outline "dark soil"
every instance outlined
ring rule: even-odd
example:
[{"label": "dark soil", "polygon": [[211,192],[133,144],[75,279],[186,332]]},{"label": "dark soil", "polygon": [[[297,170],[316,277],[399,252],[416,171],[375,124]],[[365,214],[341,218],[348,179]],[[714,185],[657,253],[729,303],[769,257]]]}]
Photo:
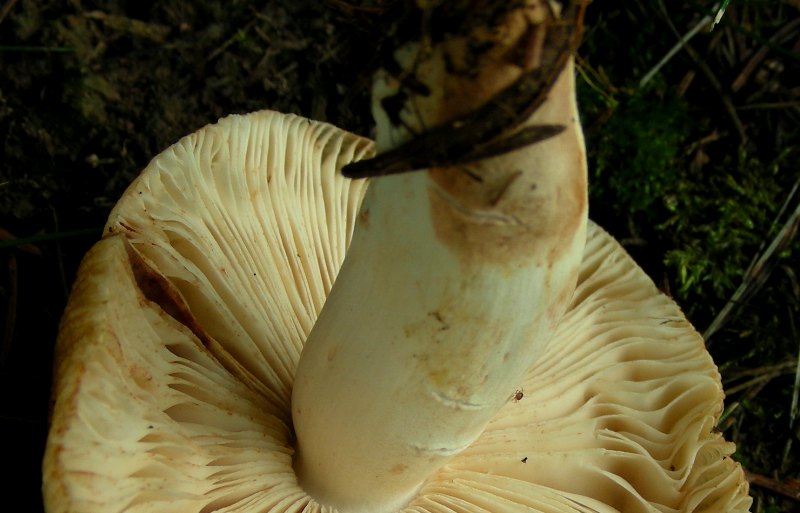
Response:
[{"label": "dark soil", "polygon": [[[372,127],[369,111],[370,79],[390,2],[281,0],[259,2],[166,0],[162,1],[6,0],[0,3],[0,242],[0,327],[0,424],[6,464],[6,486],[32,513],[41,509],[39,468],[46,435],[52,353],[59,318],[81,257],[99,236],[108,212],[128,183],[156,154],[183,136],[226,115],[268,108],[326,121],[367,136]],[[756,511],[790,511],[800,504],[768,489],[768,484],[785,483],[800,490],[799,426],[791,411],[800,336],[800,246],[789,232],[780,251],[756,273],[745,274],[748,263],[774,240],[800,201],[789,194],[800,175],[800,4],[797,0],[733,1],[715,31],[704,30],[644,87],[638,81],[678,41],[673,29],[683,35],[709,13],[714,2],[670,2],[667,7],[657,0],[596,2],[590,9],[581,60],[581,101],[592,166],[592,216],[619,237],[662,289],[673,294],[700,330],[709,325],[743,281],[754,285],[713,340],[711,350],[722,370],[732,407],[719,426],[739,445],[742,464],[766,479],[753,488]]]},{"label": "dark soil", "polygon": [[5,326],[0,365],[2,435],[14,466],[7,489],[21,491],[29,512],[39,510],[40,464],[46,432],[52,353],[59,318],[79,261],[99,235],[108,212],[129,182],[157,153],[185,135],[230,113],[242,113],[267,108],[325,120],[369,135],[370,128],[368,53],[375,38],[359,25],[359,17],[334,8],[320,9],[315,2],[199,2],[178,0],[162,2],[22,1],[5,3],[11,9],[0,23],[0,228],[3,239],[59,234],[56,240],[1,250],[0,311]]}]

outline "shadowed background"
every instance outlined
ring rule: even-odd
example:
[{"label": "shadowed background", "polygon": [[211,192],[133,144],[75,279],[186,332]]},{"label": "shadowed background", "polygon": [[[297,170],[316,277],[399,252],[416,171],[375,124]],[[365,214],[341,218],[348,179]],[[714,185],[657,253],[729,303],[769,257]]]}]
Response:
[{"label": "shadowed background", "polygon": [[[800,88],[800,74],[800,2],[796,0],[732,0],[713,31],[709,23],[727,2],[637,0],[597,1],[590,7],[578,63],[579,96],[590,159],[591,216],[620,239],[662,290],[676,298],[700,332],[713,329],[708,346],[721,370],[728,398],[719,428],[740,447],[737,457],[751,474],[754,511],[792,511],[800,508],[787,494],[800,494],[800,422],[797,417],[800,308],[800,245],[795,236],[800,220]],[[2,453],[12,476],[4,481],[34,512],[41,510],[39,465],[46,435],[52,353],[59,318],[80,258],[99,236],[109,210],[130,181],[152,157],[179,138],[227,114],[269,108],[322,120],[370,136],[369,89],[377,43],[386,31],[392,0],[262,1],[52,1],[0,0],[0,351],[0,432],[4,437]],[[687,44],[669,53],[683,37]]]}]

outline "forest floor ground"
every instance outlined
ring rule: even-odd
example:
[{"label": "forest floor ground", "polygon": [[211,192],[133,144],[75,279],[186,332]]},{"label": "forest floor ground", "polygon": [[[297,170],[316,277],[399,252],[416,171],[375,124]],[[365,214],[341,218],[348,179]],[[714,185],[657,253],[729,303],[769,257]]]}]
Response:
[{"label": "forest floor ground", "polygon": [[[591,4],[578,63],[579,95],[590,158],[591,216],[619,239],[661,289],[673,296],[699,330],[708,334],[708,347],[720,368],[728,399],[718,428],[738,446],[737,458],[750,473],[756,512],[798,511],[800,502],[786,497],[800,492],[800,422],[797,411],[800,326],[800,245],[795,237],[800,222],[800,2],[796,0],[732,0],[713,31],[709,29],[717,1],[626,0]],[[369,88],[375,43],[385,29],[380,17],[389,1],[165,1],[0,0],[0,335],[0,432],[3,436],[7,490],[19,491],[32,512],[39,510],[40,462],[46,436],[53,349],[57,327],[80,259],[98,237],[110,209],[124,189],[153,156],[179,138],[226,115],[268,108],[324,121],[370,136]],[[660,68],[657,63],[695,26],[701,29]]]}]

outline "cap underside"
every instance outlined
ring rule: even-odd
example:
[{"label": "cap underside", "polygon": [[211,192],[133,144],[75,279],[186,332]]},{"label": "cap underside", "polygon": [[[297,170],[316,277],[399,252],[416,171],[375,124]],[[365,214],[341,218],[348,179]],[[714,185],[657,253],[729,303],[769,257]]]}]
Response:
[{"label": "cap underside", "polygon": [[[104,236],[83,262],[59,335],[54,415],[44,466],[47,511],[327,512],[298,486],[292,467],[291,388],[299,354],[344,258],[366,182],[343,179],[337,171],[345,164],[371,155],[371,143],[325,124],[271,112],[229,117],[183,139],[157,157],[130,187],[111,214]],[[632,512],[747,511],[750,501],[740,467],[729,458],[734,449],[714,429],[723,398],[719,375],[697,334],[674,303],[662,294],[610,236],[592,223],[574,301],[547,350],[480,438],[427,481],[406,512]]]}]

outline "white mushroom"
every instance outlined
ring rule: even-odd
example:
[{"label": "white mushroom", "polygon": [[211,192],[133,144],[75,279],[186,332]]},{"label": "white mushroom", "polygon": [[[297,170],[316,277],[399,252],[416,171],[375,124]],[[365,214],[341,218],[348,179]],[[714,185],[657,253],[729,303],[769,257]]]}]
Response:
[{"label": "white mushroom", "polygon": [[[572,67],[559,74],[547,100],[525,123],[564,125],[563,133],[525,149],[470,163],[467,174],[458,165],[373,179],[363,201],[367,182],[344,179],[337,172],[346,164],[372,155],[371,143],[330,126],[272,112],[229,117],[186,138],[156,157],[127,191],[109,218],[104,237],[84,260],[59,333],[53,420],[44,463],[44,490],[48,512],[230,511],[311,512],[716,512],[747,511],[750,501],[741,468],[729,458],[734,449],[714,429],[723,399],[719,376],[701,340],[682,315],[608,235],[587,221],[583,142],[575,111]],[[382,151],[408,140],[409,135],[385,126],[379,131]],[[458,112],[434,109],[415,120],[436,125],[449,122]],[[523,12],[526,20],[541,20],[538,9]],[[520,45],[520,36],[496,43]]]},{"label": "white mushroom", "polygon": [[[292,461],[294,449],[289,399],[299,352],[342,261],[364,185],[335,176],[335,168],[370,151],[366,142],[313,122],[266,112],[226,119],[187,138],[157,157],[128,191],[109,222],[105,237],[85,258],[59,336],[54,415],[44,467],[46,504],[49,512],[208,511],[230,505],[233,511],[320,511],[322,507],[297,482]],[[536,363],[506,392],[524,391],[522,399],[507,402],[472,445],[430,476],[402,511],[680,511],[746,511],[750,501],[740,468],[729,457],[734,448],[713,430],[723,400],[719,376],[700,339],[673,302],[664,296],[609,236],[591,224],[577,288],[567,312]],[[375,407],[391,407],[393,397],[379,397]],[[258,201],[229,201],[229,194]]]},{"label": "white mushroom", "polygon": [[311,495],[346,511],[375,512],[393,511],[409,501],[427,477],[474,442],[544,350],[573,294],[586,237],[586,179],[583,141],[573,99],[573,74],[570,66],[555,85],[548,101],[537,111],[530,123],[560,123],[570,127],[559,136],[512,153],[470,164],[468,174],[455,167],[379,178],[372,182],[362,205],[354,238],[338,279],[307,341],[298,367],[292,403],[299,446],[298,474]]}]

